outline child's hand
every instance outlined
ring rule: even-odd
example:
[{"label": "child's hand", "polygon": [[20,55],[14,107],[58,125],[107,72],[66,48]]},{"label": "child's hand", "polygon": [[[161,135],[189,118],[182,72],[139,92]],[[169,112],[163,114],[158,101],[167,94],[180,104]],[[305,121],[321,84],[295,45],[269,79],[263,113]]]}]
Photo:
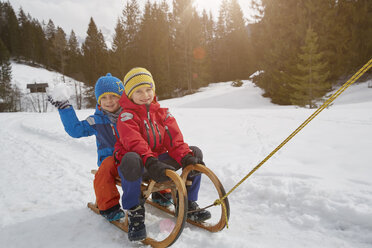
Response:
[{"label": "child's hand", "polygon": [[181,161],[181,163],[183,167],[184,168],[190,165],[194,165],[199,164],[205,165],[203,161],[200,159],[191,155],[192,154],[187,154]]},{"label": "child's hand", "polygon": [[60,101],[56,101],[50,96],[48,96],[48,100],[51,104],[59,109],[65,109],[70,107],[71,105],[68,100]]},{"label": "child's hand", "polygon": [[[190,165],[193,165],[200,164],[205,166],[205,163],[200,159],[191,155],[192,154],[187,154],[181,161],[181,163],[183,167],[183,169]],[[201,172],[195,170],[191,170],[188,175],[188,179],[192,179],[191,178],[201,174]]]},{"label": "child's hand", "polygon": [[158,182],[161,182],[169,180],[169,178],[165,175],[165,171],[166,169],[175,170],[174,167],[159,161],[159,160],[153,157],[151,157],[147,159],[145,167],[146,167],[151,178]]}]

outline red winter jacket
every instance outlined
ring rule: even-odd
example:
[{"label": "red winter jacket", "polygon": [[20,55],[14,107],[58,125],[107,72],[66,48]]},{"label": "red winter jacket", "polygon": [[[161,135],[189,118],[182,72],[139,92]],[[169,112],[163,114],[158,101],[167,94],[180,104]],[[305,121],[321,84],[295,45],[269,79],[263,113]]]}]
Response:
[{"label": "red winter jacket", "polygon": [[180,164],[183,157],[188,154],[192,153],[188,145],[184,142],[182,134],[174,117],[169,112],[168,108],[161,108],[159,103],[155,100],[149,105],[137,105],[127,98],[127,96],[123,94],[119,102],[123,109],[118,119],[117,128],[119,133],[120,141],[117,141],[115,147],[116,158],[120,161],[127,152],[135,152],[139,154],[143,160],[144,165],[149,157],[157,157],[161,154],[166,152]]}]

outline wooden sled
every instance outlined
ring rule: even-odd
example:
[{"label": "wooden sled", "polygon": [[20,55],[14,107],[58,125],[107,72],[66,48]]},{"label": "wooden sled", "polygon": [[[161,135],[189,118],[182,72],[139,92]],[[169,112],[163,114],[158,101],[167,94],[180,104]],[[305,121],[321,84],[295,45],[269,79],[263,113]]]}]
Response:
[{"label": "wooden sled", "polygon": [[[185,185],[189,185],[192,181],[187,181],[187,175],[193,170],[198,171],[206,175],[213,183],[218,195],[220,198],[225,194],[225,190],[219,180],[209,168],[201,165],[195,165],[193,166],[189,166],[184,170],[180,176],[174,171],[170,170],[166,170],[166,174],[170,179],[169,181],[158,183],[152,180],[142,182],[141,188],[143,196],[145,197],[147,203],[174,217],[174,225],[171,225],[171,230],[168,230],[166,237],[155,238],[147,237],[142,243],[156,247],[167,247],[173,244],[181,234],[186,221],[194,225],[212,232],[216,232],[222,230],[226,225],[226,218],[221,205],[221,214],[217,223],[209,224],[211,223],[197,223],[187,219],[187,193]],[[164,207],[150,200],[149,197],[151,193],[160,191],[165,189],[171,189],[172,196],[174,204],[174,208]],[[128,233],[128,218],[127,214],[123,222],[117,221],[110,222],[124,231]],[[99,214],[99,209],[95,203],[88,203],[88,207],[98,214]],[[224,201],[227,212],[227,218],[229,218],[230,209],[227,197]],[[120,178],[116,178],[116,184],[121,186],[121,182]],[[91,170],[92,174],[96,174],[97,170]]]}]

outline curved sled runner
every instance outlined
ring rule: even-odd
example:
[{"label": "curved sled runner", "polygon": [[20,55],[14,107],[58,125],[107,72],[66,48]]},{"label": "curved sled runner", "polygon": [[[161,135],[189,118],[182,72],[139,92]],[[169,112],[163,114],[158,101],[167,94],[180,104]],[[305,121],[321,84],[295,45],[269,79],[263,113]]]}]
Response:
[{"label": "curved sled runner", "polygon": [[[222,198],[226,193],[224,188],[217,176],[207,167],[199,164],[193,166],[189,166],[184,169],[181,175],[182,180],[187,187],[191,182],[187,180],[188,174],[192,171],[196,171],[203,174],[208,177],[213,184],[217,193],[219,198]],[[222,204],[220,207],[220,212],[216,222],[211,223],[207,221],[205,222],[195,222],[188,219],[186,221],[191,224],[207,230],[211,232],[216,232],[220,231],[228,224],[225,222],[229,220],[230,210],[228,198],[223,200],[226,210],[226,216]],[[149,199],[145,202],[155,207],[172,215],[175,215],[174,211],[166,207],[164,207],[154,202]],[[212,206],[208,206],[207,208]]]},{"label": "curved sled runner", "polygon": [[[221,214],[217,222],[212,224],[207,222],[198,223],[187,219],[188,202],[187,197],[186,185],[190,185],[191,182],[187,180],[188,174],[192,171],[196,171],[205,174],[210,180],[213,183],[218,195],[220,198],[225,195],[225,191],[217,176],[207,167],[200,165],[196,165],[192,166],[189,166],[184,170],[180,176],[174,171],[170,170],[166,170],[166,174],[170,179],[169,181],[158,183],[152,180],[142,182],[141,188],[143,197],[145,198],[147,203],[159,209],[172,216],[172,220],[166,217],[160,217],[161,220],[157,226],[157,232],[161,233],[163,228],[168,230],[165,234],[159,236],[153,237],[148,233],[148,237],[144,240],[142,242],[153,247],[167,247],[173,244],[181,234],[183,230],[186,221],[189,223],[212,232],[216,232],[222,230],[226,225],[226,217],[223,209],[221,205]],[[174,207],[165,207],[151,201],[149,197],[151,193],[160,191],[165,189],[171,189]],[[124,220],[110,222],[124,231],[128,233],[128,218],[127,215]],[[88,207],[98,214],[99,214],[99,209],[95,203],[88,203]],[[227,197],[224,202],[226,208],[227,218],[229,218],[230,209]],[[116,180],[117,185],[122,185],[119,177]],[[92,174],[96,174],[97,170],[92,170]]]},{"label": "curved sled runner", "polygon": [[[217,191],[219,198],[222,198],[226,193],[224,188],[217,176],[212,172],[212,170],[207,167],[200,164],[199,164],[191,166],[187,166],[183,171],[181,175],[182,180],[186,183],[188,174],[193,170],[193,171],[197,171],[207,176],[214,185],[214,186]],[[217,223],[211,224],[203,222],[202,223],[194,222],[188,219],[187,220],[188,223],[192,224],[205,229],[211,232],[217,232],[221,230],[227,225],[226,221],[228,221],[230,214],[230,210],[228,198],[227,198],[223,200],[226,210],[226,217],[222,204],[220,207],[220,215],[219,219]]]}]

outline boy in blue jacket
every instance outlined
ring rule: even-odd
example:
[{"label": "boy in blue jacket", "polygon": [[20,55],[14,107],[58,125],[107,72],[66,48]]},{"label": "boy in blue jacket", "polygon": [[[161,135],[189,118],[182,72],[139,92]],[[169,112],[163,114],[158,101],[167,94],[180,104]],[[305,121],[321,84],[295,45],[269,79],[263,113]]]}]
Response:
[{"label": "boy in blue jacket", "polygon": [[101,214],[109,221],[114,221],[124,217],[125,215],[119,203],[120,195],[116,187],[115,180],[118,175],[117,166],[114,166],[115,162],[113,156],[114,146],[118,137],[116,126],[117,119],[122,109],[119,104],[119,100],[124,90],[123,82],[109,73],[105,76],[103,76],[98,79],[95,86],[95,94],[97,101],[96,109],[94,114],[81,121],[77,117],[75,111],[68,100],[56,101],[50,96],[48,98],[52,105],[58,108],[58,111],[66,132],[73,138],[87,137],[92,135],[96,135],[96,141],[98,157],[97,163],[99,167],[98,171],[95,175],[94,186],[96,196],[97,204]]}]

